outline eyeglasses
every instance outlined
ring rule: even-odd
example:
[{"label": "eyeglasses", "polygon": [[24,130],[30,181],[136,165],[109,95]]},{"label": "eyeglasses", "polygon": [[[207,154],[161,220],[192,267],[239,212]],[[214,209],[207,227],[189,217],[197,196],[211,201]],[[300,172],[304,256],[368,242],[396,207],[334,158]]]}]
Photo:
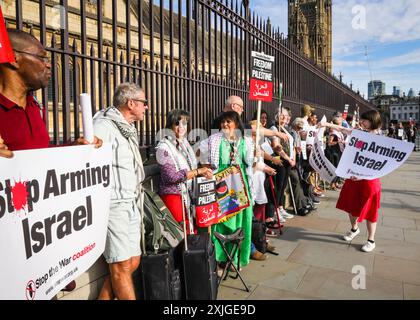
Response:
[{"label": "eyeglasses", "polygon": [[175,126],[179,126],[180,124],[185,127],[186,126],[188,125],[188,121],[184,120],[179,120],[175,122]]},{"label": "eyeglasses", "polygon": [[129,99],[131,100],[141,102],[145,105],[148,105],[148,100],[146,99]]},{"label": "eyeglasses", "polygon": [[244,106],[237,103],[233,103],[235,104],[241,108],[242,109],[244,109]]},{"label": "eyeglasses", "polygon": [[48,51],[46,56],[23,51],[14,49],[13,51],[24,54],[30,55],[44,62],[45,63],[50,62],[51,58],[50,57],[50,53],[48,53]]}]

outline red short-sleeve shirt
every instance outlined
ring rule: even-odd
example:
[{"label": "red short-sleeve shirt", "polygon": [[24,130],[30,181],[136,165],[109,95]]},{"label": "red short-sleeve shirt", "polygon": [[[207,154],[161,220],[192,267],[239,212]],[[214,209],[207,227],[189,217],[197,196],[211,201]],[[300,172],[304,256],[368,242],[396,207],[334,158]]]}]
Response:
[{"label": "red short-sleeve shirt", "polygon": [[32,95],[28,95],[25,109],[19,106],[15,103],[4,96],[0,92],[0,135],[9,149],[13,151],[30,149],[47,148],[49,145],[49,135],[42,117],[43,112],[35,101]]}]

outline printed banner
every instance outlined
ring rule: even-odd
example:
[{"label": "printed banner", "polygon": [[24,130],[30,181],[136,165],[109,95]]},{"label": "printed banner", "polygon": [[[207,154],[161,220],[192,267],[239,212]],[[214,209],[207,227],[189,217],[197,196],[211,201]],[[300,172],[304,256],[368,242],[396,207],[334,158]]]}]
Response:
[{"label": "printed banner", "polygon": [[112,153],[110,144],[97,149],[92,146],[77,146],[21,151],[16,151],[12,159],[0,158],[0,252],[2,259],[0,266],[0,299],[28,300],[50,299],[66,285],[87,270],[100,256],[104,251],[110,201],[110,172]]},{"label": "printed banner", "polygon": [[250,95],[249,100],[257,100],[267,102],[271,102],[273,93],[273,68],[275,59],[274,56],[270,56],[260,52],[252,51],[251,54]]},{"label": "printed banner", "polygon": [[216,192],[215,188],[216,182],[215,180],[207,180],[201,177],[197,179],[197,193],[195,202],[196,222],[198,227],[207,227],[212,225],[218,223],[219,217],[219,205],[216,198]]},{"label": "printed banner", "polygon": [[326,181],[330,184],[336,176],[335,171],[336,169],[331,163],[325,156],[323,147],[323,143],[319,139],[319,132],[315,138],[313,147],[309,158],[309,162],[312,168],[319,173],[321,179]]},{"label": "printed banner", "polygon": [[314,143],[315,137],[317,133],[317,129],[316,126],[308,126],[307,131],[306,140],[305,140],[307,145],[313,145]]},{"label": "printed banner", "polygon": [[348,143],[343,153],[336,172],[337,175],[344,178],[349,178],[353,176],[359,179],[364,179],[369,180],[382,177],[390,173],[401,166],[407,160],[414,148],[414,144],[403,141],[369,133],[359,130],[353,130]]},{"label": "printed banner", "polygon": [[218,218],[218,223],[226,221],[237,214],[242,210],[246,208],[250,205],[250,201],[243,177],[239,166],[232,166],[215,174],[214,176],[216,180],[216,195],[220,210]]}]

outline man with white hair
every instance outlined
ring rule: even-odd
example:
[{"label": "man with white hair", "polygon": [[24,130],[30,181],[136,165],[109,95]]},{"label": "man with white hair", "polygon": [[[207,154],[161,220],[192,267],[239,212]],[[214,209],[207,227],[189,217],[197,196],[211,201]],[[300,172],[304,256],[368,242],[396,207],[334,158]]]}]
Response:
[{"label": "man with white hair", "polygon": [[144,173],[142,161],[139,150],[138,133],[133,123],[144,119],[145,112],[148,108],[144,90],[135,84],[129,83],[122,83],[116,88],[113,100],[114,106],[98,112],[94,117],[94,128],[95,134],[107,142],[112,144],[113,155],[112,164],[113,178],[111,184],[111,201],[107,236],[104,257],[109,265],[110,275],[105,281],[98,298],[102,300],[110,300],[116,298],[120,300],[135,300],[136,296],[132,279],[132,274],[139,266],[141,254],[140,240],[141,220],[139,210],[136,204],[136,198],[138,194],[138,187],[144,179]]}]

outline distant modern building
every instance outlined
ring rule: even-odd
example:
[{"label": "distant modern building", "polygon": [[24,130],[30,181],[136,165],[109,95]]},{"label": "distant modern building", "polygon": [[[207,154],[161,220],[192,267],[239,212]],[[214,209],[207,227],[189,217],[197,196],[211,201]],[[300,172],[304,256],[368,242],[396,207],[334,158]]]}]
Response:
[{"label": "distant modern building", "polygon": [[401,90],[400,86],[393,86],[393,93],[391,94],[401,97]]},{"label": "distant modern building", "polygon": [[380,95],[385,95],[385,83],[379,80],[373,80],[368,83],[368,99],[373,99],[375,96]]},{"label": "distant modern building", "polygon": [[419,114],[420,110],[420,105],[419,96],[415,97],[407,97],[398,99],[398,102],[391,103],[389,107],[390,117],[391,122],[400,122],[400,121],[404,123],[413,120],[418,124],[420,120]]},{"label": "distant modern building", "polygon": [[414,97],[414,92],[413,88],[410,88],[410,89],[407,96],[410,97]]}]

